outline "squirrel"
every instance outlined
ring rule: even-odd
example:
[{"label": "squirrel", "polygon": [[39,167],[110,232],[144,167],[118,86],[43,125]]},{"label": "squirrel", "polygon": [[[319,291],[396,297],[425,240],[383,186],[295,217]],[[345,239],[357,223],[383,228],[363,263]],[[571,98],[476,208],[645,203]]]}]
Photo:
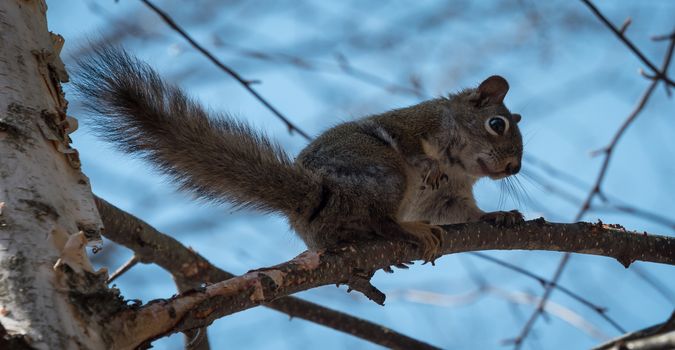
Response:
[{"label": "squirrel", "polygon": [[524,219],[517,210],[485,213],[476,204],[472,191],[473,184],[481,177],[499,179],[515,174],[520,170],[523,146],[518,124],[522,116],[510,112],[503,102],[510,86],[502,76],[490,76],[478,86],[414,105],[343,123],[329,129],[313,140],[294,160],[276,143],[244,122],[227,115],[211,113],[176,86],[165,82],[150,66],[118,47],[98,47],[94,53],[78,61],[77,79],[74,84],[88,110],[95,114],[94,127],[98,134],[124,152],[143,156],[172,178],[180,187],[203,199],[283,214],[310,250],[327,249],[342,244],[374,239],[403,240],[421,249],[423,259],[432,262],[439,255],[442,242],[442,225],[486,220],[501,225],[512,225]]}]

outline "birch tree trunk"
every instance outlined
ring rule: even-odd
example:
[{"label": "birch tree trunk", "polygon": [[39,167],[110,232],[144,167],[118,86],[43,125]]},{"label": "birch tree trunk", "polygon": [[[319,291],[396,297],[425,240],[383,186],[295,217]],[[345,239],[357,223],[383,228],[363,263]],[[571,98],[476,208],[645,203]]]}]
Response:
[{"label": "birch tree trunk", "polygon": [[94,274],[84,251],[86,243],[99,239],[102,226],[95,207],[88,180],[81,172],[77,152],[69,146],[70,140],[67,134],[77,127],[72,119],[66,117],[66,103],[60,84],[68,79],[59,55],[64,39],[49,32],[46,21],[46,5],[44,0],[1,0],[0,5],[0,348],[9,344],[16,348],[59,349],[88,349],[105,348],[106,338],[101,330],[98,308],[119,304],[103,302],[117,297],[109,292],[102,281],[104,273]]}]

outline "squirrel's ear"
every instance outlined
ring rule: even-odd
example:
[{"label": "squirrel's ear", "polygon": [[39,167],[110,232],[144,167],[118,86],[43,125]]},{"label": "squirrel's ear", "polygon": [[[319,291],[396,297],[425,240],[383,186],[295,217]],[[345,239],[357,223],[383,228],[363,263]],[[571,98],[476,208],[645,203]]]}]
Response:
[{"label": "squirrel's ear", "polygon": [[509,85],[507,81],[502,77],[497,75],[493,75],[488,78],[481,83],[477,89],[478,96],[477,101],[479,105],[498,104],[502,103],[509,89]]}]

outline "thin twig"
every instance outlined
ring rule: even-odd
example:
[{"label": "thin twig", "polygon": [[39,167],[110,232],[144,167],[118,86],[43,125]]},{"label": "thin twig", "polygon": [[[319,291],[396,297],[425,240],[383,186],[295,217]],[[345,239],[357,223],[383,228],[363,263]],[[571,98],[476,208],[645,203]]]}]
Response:
[{"label": "thin twig", "polygon": [[[523,292],[511,291],[489,284],[481,284],[474,290],[455,295],[451,295],[422,290],[408,289],[394,292],[394,297],[413,303],[432,305],[438,307],[455,307],[475,302],[482,298],[491,296],[496,298],[503,299],[511,305],[523,304],[536,306],[541,298],[531,293]],[[565,306],[551,302],[546,305],[546,312],[556,317],[594,338],[602,340],[610,338],[589,321],[587,321],[580,315],[571,309]]]},{"label": "thin twig", "polygon": [[675,38],[675,31],[671,32],[671,33],[663,35],[657,35],[652,37],[651,39],[654,41],[662,41],[669,40],[673,38]]},{"label": "thin twig", "polygon": [[612,139],[609,145],[603,149],[605,157],[595,181],[590,192],[582,204],[580,210],[574,220],[578,220],[590,209],[591,203],[595,196],[602,193],[601,185],[606,175],[612,155],[616,145],[628,127],[636,118],[643,109],[658,84],[658,80],[653,80],[638,102],[638,104],[628,117],[622,124]]},{"label": "thin twig", "polygon": [[[667,50],[666,56],[664,60],[663,69],[663,73],[665,76],[668,72],[669,67],[672,60],[673,53],[675,49],[675,34],[671,34],[669,46]],[[671,96],[670,89],[670,85],[666,84],[665,83],[666,92],[669,98]]]},{"label": "thin twig", "polygon": [[[643,94],[636,106],[617,131],[607,147],[603,149],[605,156],[598,175],[594,184],[574,220],[578,221],[591,209],[591,204],[595,196],[604,196],[601,189],[601,185],[607,172],[611,156],[617,144],[627,129],[637,117],[644,108],[660,81],[664,81],[666,85],[671,83],[667,76],[667,72],[675,46],[675,38],[672,38],[660,70],[647,60],[641,52],[615,27],[606,18],[589,0],[582,0],[590,9],[597,16],[635,53],[640,57],[642,61],[650,67],[655,74],[650,84]],[[518,336],[512,341],[515,345],[515,349],[519,349],[530,332],[536,321],[543,313],[545,305],[553,290],[553,283],[557,284],[572,254],[567,251],[561,259],[554,275],[546,286],[544,293],[539,305],[528,320]]]},{"label": "thin twig", "polygon": [[305,58],[288,54],[276,53],[268,53],[258,50],[240,47],[232,44],[226,43],[218,37],[217,45],[231,50],[241,56],[263,61],[272,61],[276,63],[286,64],[301,70],[331,74],[341,74],[353,78],[366,84],[380,88],[386,91],[415,96],[421,98],[429,98],[420,86],[408,86],[393,82],[388,81],[384,78],[365,70],[340,61],[339,67],[335,67],[335,65],[325,61],[317,60],[309,60]]},{"label": "thin twig", "polygon": [[630,49],[655,75],[654,80],[663,80],[667,85],[675,86],[675,83],[671,79],[667,77],[666,73],[660,70],[629,40],[620,29],[616,28],[599,10],[590,0],[581,0],[584,4],[588,6],[593,13]]},{"label": "thin twig", "polygon": [[[658,80],[653,80],[641,99],[636,108],[626,120],[612,140],[610,144],[605,150],[605,158],[597,179],[585,201],[583,203],[580,210],[576,216],[575,221],[580,220],[583,215],[590,209],[590,203],[595,196],[601,193],[600,185],[607,171],[612,152],[616,144],[626,129],[642,110],[658,83]],[[521,345],[544,310],[544,306],[553,290],[552,283],[557,283],[571,255],[570,253],[565,253],[560,261],[553,277],[547,285],[540,303],[540,308],[538,306],[526,323],[521,332],[513,341],[516,349],[520,349]]]},{"label": "thin twig", "polygon": [[[675,232],[675,221],[666,216],[651,212],[650,211],[625,204],[618,199],[609,195],[604,198],[603,206],[592,206],[588,211],[597,212],[618,212],[627,214],[669,228]],[[577,207],[582,203],[582,199],[570,191],[555,185],[543,176],[524,169],[520,171],[529,179],[550,193]],[[546,163],[534,163],[530,161],[528,165],[538,166],[549,175],[557,178],[566,183],[575,187],[587,189],[589,185],[580,180],[582,182],[571,182],[567,180],[568,176],[576,180],[572,175],[562,172],[558,169],[554,168]]]},{"label": "thin twig", "polygon": [[255,82],[245,79],[235,71],[216,58],[213,54],[198,43],[184,30],[165,12],[148,0],[140,0],[164,20],[164,22],[178,33],[196,49],[208,58],[211,62],[231,76],[238,82],[252,95],[271,112],[283,122],[291,133],[296,132],[307,140],[311,140],[311,137],[305,132],[295,125],[285,116],[255,90],[250,86]]},{"label": "thin twig", "polygon": [[107,283],[109,284],[136,265],[139,261],[138,256],[134,255],[109,276]]},{"label": "thin twig", "polygon": [[[675,221],[671,220],[670,218],[641,209],[626,205],[618,204],[609,204],[608,209],[632,215],[670,228],[675,231]],[[600,211],[604,208],[592,208],[593,211]]]},{"label": "thin twig", "polygon": [[585,298],[567,288],[533,273],[525,269],[507,262],[498,259],[486,254],[478,252],[471,252],[470,254],[477,257],[496,264],[531,278],[537,281],[543,286],[550,284],[552,287],[558,290],[581,303],[597,313],[617,330],[621,333],[625,333],[627,331],[618,324],[619,323],[607,315],[607,309],[597,305]]},{"label": "thin twig", "polygon": [[511,341],[514,345],[515,350],[520,349],[524,341],[530,333],[536,321],[540,315],[542,315],[545,310],[546,304],[553,290],[554,290],[553,285],[558,283],[559,278],[561,275],[571,254],[569,253],[565,253],[554,274],[550,281],[547,282],[545,286],[545,290],[534,312],[533,312],[518,336]]},{"label": "thin twig", "polygon": [[[604,149],[605,157],[595,182],[589,194],[582,205],[580,210],[574,220],[579,221],[589,209],[592,201],[595,196],[601,194],[601,185],[604,179],[608,169],[612,154],[617,144],[627,129],[642,111],[647,103],[658,84],[659,80],[653,80],[645,91],[634,109],[622,124],[613,137],[608,145]],[[667,70],[670,63],[675,46],[675,38],[672,38],[662,66],[664,74]]]},{"label": "thin twig", "polygon": [[660,281],[656,277],[651,275],[648,271],[644,269],[639,264],[631,269],[642,279],[660,294],[664,298],[670,302],[675,307],[675,293]]}]

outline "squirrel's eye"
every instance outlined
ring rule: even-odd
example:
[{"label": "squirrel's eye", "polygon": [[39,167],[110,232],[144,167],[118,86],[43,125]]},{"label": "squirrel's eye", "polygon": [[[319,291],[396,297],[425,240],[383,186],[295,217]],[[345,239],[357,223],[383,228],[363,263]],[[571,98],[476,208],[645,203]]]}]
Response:
[{"label": "squirrel's eye", "polygon": [[485,127],[488,132],[493,135],[497,136],[504,135],[509,128],[509,121],[505,117],[501,116],[496,116],[485,120]]}]

